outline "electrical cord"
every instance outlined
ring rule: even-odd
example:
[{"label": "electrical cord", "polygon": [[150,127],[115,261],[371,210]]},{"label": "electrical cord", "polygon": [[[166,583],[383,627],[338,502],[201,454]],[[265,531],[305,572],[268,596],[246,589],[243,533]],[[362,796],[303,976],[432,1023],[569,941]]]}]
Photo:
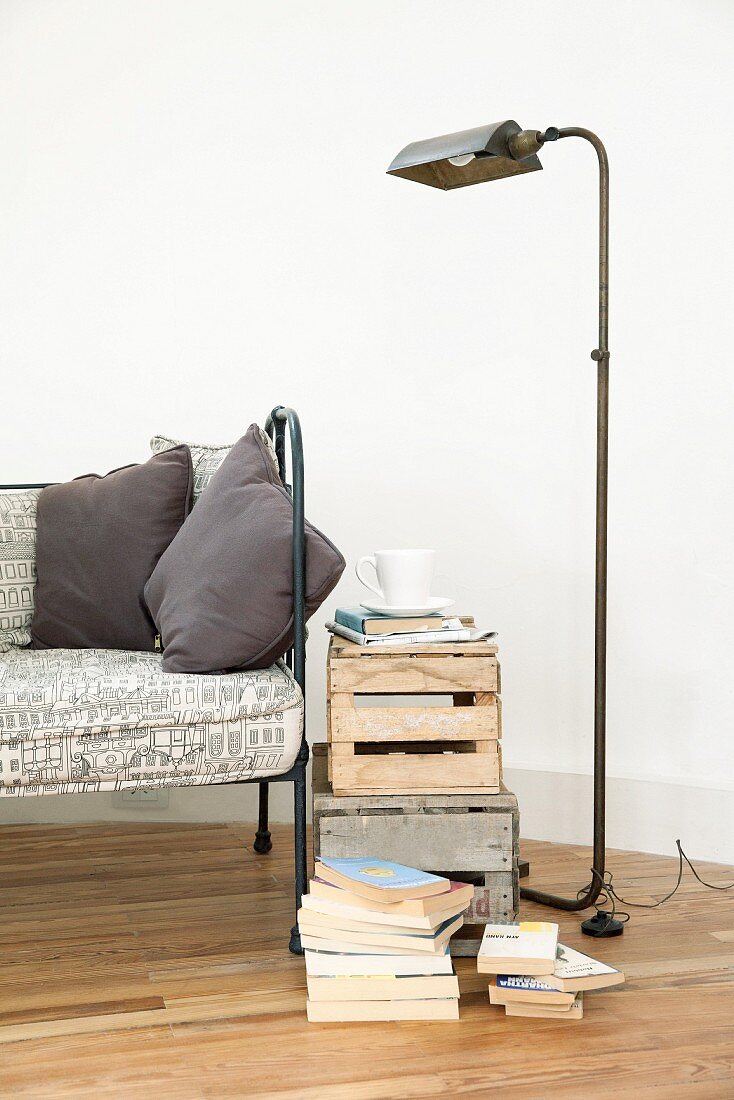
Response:
[{"label": "electrical cord", "polygon": [[[681,885],[684,871],[684,864],[688,866],[697,881],[706,888],[719,891],[726,891],[734,889],[734,882],[724,885],[713,884],[703,880],[682,848],[681,841],[677,838],[676,843],[678,852],[679,864],[677,879],[673,888],[664,896],[652,902],[641,902],[623,898],[614,888],[612,872],[606,871],[603,876],[595,869],[591,867],[592,881],[577,893],[579,899],[590,889],[593,882],[601,879],[601,890],[596,903],[597,911],[605,915],[609,921],[616,919],[626,924],[630,919],[630,914],[623,910],[617,910],[617,903],[634,908],[655,909],[671,899]],[[604,908],[605,905],[612,908]]]}]

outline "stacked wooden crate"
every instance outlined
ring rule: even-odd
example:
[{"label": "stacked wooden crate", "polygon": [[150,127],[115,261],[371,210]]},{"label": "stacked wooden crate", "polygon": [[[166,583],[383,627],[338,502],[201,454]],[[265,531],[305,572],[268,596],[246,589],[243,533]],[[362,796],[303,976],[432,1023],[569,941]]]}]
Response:
[{"label": "stacked wooden crate", "polygon": [[327,746],[314,745],[314,855],[358,857],[376,855],[475,884],[474,902],[467,916],[468,936],[452,941],[453,953],[476,953],[481,935],[478,924],[515,918],[518,907],[518,813],[516,797],[502,786],[500,743],[501,732],[500,673],[496,646],[488,642],[415,646],[363,647],[333,636],[327,660]]},{"label": "stacked wooden crate", "polygon": [[[329,748],[329,776],[335,795],[439,791],[450,792],[499,791],[501,776],[499,740],[501,735],[500,674],[496,646],[485,642],[418,646],[362,647],[335,635],[329,646],[327,674],[327,736]],[[419,705],[400,706],[384,696],[420,696]],[[451,705],[427,705],[443,695]]]},{"label": "stacked wooden crate", "polygon": [[465,927],[452,941],[452,954],[476,954],[481,940],[481,924],[505,920],[512,921],[517,916],[519,887],[518,874],[519,818],[516,796],[502,788],[498,794],[477,788],[473,793],[368,794],[335,795],[327,776],[327,745],[313,746],[313,818],[314,856],[359,857],[377,856],[474,884],[474,900],[465,918]]}]

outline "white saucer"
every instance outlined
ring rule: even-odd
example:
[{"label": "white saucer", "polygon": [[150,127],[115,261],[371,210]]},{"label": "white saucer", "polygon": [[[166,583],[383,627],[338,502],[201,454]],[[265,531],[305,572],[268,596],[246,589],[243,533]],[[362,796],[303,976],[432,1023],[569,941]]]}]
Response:
[{"label": "white saucer", "polygon": [[374,613],[399,618],[406,617],[419,617],[443,611],[452,606],[455,601],[444,597],[431,597],[426,606],[420,607],[398,606],[390,606],[376,596],[368,603],[363,601],[360,606]]}]

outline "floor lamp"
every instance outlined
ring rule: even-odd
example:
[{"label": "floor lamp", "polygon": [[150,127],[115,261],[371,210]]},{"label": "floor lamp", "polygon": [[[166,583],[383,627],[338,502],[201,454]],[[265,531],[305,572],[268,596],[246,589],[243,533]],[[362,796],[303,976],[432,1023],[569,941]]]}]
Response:
[{"label": "floor lamp", "polygon": [[[521,897],[549,906],[570,911],[580,911],[593,905],[602,890],[605,870],[605,736],[606,712],[607,541],[608,401],[609,358],[608,341],[608,262],[609,172],[606,150],[596,134],[582,128],[550,128],[543,132],[521,129],[516,122],[509,120],[413,143],[405,147],[394,159],[388,170],[389,174],[445,190],[542,170],[537,154],[546,143],[570,137],[579,137],[589,142],[598,154],[599,172],[598,346],[590,355],[597,363],[596,537],[595,610],[594,771],[593,850],[592,880],[576,897],[571,899],[529,888],[523,888]],[[592,920],[584,922],[584,930],[593,935],[618,935],[623,925],[598,913]]]}]

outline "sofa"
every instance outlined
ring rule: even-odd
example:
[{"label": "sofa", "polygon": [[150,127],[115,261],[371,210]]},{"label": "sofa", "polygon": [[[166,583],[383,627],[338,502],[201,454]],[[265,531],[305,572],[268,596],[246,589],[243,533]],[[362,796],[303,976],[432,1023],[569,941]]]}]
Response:
[{"label": "sofa", "polygon": [[[98,648],[32,648],[16,645],[0,654],[0,806],[8,799],[108,791],[258,782],[259,786],[259,821],[253,849],[263,856],[273,847],[267,822],[269,782],[293,783],[295,831],[294,883],[296,911],[306,886],[306,767],[309,755],[305,729],[306,562],[303,451],[300,423],[294,410],[278,406],[267,419],[265,430],[273,444],[279,475],[292,501],[292,647],[267,667],[202,674],[164,671],[162,653]],[[0,543],[0,624],[12,630],[30,596],[33,579],[16,552],[10,565],[8,547]],[[4,529],[21,538],[25,519],[21,509],[4,519]],[[291,952],[302,953],[296,921],[288,944]],[[42,485],[2,485],[0,489],[14,491],[46,488]],[[289,440],[291,485],[287,481],[286,434]]]}]

